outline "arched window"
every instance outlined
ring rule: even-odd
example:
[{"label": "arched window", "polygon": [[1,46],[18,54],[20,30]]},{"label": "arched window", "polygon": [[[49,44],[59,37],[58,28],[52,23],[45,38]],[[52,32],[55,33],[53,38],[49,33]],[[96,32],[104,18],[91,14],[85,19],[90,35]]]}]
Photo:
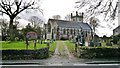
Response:
[{"label": "arched window", "polygon": [[76,33],[75,28],[74,30],[74,36]]},{"label": "arched window", "polygon": [[73,34],[73,30],[71,28],[70,32],[71,36]]},{"label": "arched window", "polygon": [[66,34],[66,31],[64,27],[63,32],[63,34]]},{"label": "arched window", "polygon": [[67,29],[67,36],[69,33],[69,29]]},{"label": "arched window", "polygon": [[48,23],[48,32],[51,32],[51,25],[52,24]]},{"label": "arched window", "polygon": [[74,21],[75,21],[74,17],[73,20]]}]

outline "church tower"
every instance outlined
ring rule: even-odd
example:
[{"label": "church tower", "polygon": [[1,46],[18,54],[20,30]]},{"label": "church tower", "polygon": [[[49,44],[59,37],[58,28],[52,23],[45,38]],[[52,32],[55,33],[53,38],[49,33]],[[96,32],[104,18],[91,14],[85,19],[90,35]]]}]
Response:
[{"label": "church tower", "polygon": [[74,17],[72,13],[71,14],[71,21],[79,22],[83,22],[83,17],[84,13],[83,12],[79,14],[78,13],[76,10],[76,15]]}]

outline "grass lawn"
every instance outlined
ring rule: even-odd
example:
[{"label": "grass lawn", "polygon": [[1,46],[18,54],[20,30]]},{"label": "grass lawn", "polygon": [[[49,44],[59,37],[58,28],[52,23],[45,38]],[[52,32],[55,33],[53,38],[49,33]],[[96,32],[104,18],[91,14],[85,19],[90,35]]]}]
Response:
[{"label": "grass lawn", "polygon": [[65,41],[65,45],[66,44],[68,48],[71,53],[75,52],[75,44],[70,42],[71,41]]},{"label": "grass lawn", "polygon": [[[1,47],[0,50],[26,50],[26,43],[25,45],[24,41],[17,41],[9,43],[10,42],[2,41],[2,45],[0,47]],[[38,49],[46,47],[46,44],[42,44],[36,43],[36,49]],[[29,50],[33,50],[34,49],[34,45],[33,41],[30,41],[29,44],[28,48]]]},{"label": "grass lawn", "polygon": [[49,54],[52,56],[54,53],[56,46],[56,41],[54,41],[54,42],[50,44],[49,50]]},{"label": "grass lawn", "polygon": [[114,48],[119,47],[118,45],[114,44],[111,46],[107,46],[105,42],[100,42],[102,43],[102,47],[110,48]]},{"label": "grass lawn", "polygon": [[[71,41],[65,41],[65,43],[67,46],[70,52],[74,52],[75,50],[75,44],[70,42]],[[97,48],[114,48],[118,47],[118,45],[108,46],[107,47],[105,42],[101,42],[102,44],[102,46],[95,46],[96,49]],[[81,46],[84,48],[89,48],[87,46]],[[90,47],[90,48],[94,48],[95,47]]]},{"label": "grass lawn", "polygon": [[54,52],[56,47],[56,41],[54,41],[54,42],[50,44],[50,46],[49,51]]}]

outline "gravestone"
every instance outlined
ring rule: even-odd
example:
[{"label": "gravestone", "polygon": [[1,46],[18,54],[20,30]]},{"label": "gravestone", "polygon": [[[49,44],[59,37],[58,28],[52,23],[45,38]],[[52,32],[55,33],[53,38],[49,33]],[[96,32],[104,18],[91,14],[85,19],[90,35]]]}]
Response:
[{"label": "gravestone", "polygon": [[103,45],[99,42],[95,42],[95,44],[94,42],[95,46],[101,46]]},{"label": "gravestone", "polygon": [[94,42],[90,42],[90,45],[89,46],[93,47],[94,46]]},{"label": "gravestone", "polygon": [[106,45],[107,46],[112,46],[112,43],[111,42],[107,42]]}]

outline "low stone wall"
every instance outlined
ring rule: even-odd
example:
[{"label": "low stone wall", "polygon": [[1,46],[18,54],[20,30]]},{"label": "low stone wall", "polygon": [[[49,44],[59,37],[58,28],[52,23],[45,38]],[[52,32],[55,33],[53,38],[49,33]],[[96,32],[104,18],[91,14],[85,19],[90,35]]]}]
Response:
[{"label": "low stone wall", "polygon": [[78,47],[77,50],[77,56],[80,58],[92,59],[95,58],[116,58],[114,59],[120,58],[120,48],[104,48],[100,47],[102,48],[90,47]]},{"label": "low stone wall", "polygon": [[31,59],[29,60],[34,59],[43,59],[49,57],[49,47],[44,48],[35,50],[2,50],[2,60],[22,60],[20,59],[24,60]]}]

